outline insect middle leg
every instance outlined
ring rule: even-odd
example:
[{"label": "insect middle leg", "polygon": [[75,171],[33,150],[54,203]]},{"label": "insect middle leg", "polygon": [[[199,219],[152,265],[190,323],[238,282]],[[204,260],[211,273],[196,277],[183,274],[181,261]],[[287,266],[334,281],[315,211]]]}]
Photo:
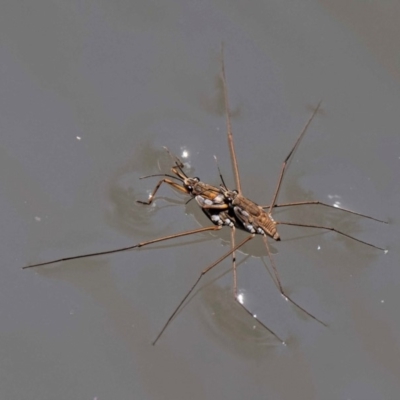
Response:
[{"label": "insect middle leg", "polygon": [[289,222],[276,221],[277,226],[278,225],[286,225],[303,227],[310,228],[322,229],[330,231],[333,231],[343,236],[351,239],[358,242],[377,249],[380,250],[386,251],[386,249],[356,238],[355,237],[345,233],[335,228],[326,226],[310,224],[295,223]]},{"label": "insect middle leg", "polygon": [[213,225],[214,226],[205,227],[178,233],[147,241],[143,242],[130,246],[99,252],[83,254],[82,255],[67,257],[45,262],[29,265],[22,268],[25,269],[47,265],[54,264],[60,262],[90,257],[110,254],[127,251],[163,241],[191,235],[194,234],[201,233],[209,231],[216,231],[221,229],[221,226]]},{"label": "insect middle leg", "polygon": [[[288,203],[276,204],[272,207],[274,208],[285,207],[295,206],[308,205],[319,205],[331,208],[349,213],[366,218],[383,223],[388,223],[388,222],[368,215],[356,212],[343,208],[332,205],[316,200],[310,200],[308,201],[292,202]],[[262,206],[263,209],[268,209],[272,206],[270,205],[266,205],[268,206]]]}]

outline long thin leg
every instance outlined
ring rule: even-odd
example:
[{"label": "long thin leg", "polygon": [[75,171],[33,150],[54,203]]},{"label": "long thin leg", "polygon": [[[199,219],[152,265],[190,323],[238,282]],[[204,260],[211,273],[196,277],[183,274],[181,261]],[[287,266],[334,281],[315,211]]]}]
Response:
[{"label": "long thin leg", "polygon": [[[237,287],[237,275],[236,256],[236,252],[232,250],[232,261],[233,281],[233,291],[235,299],[237,300],[237,294],[238,296]],[[231,249],[235,249],[235,236],[236,228],[232,226],[231,233]]]},{"label": "long thin leg", "polygon": [[165,330],[181,308],[184,303],[193,291],[200,281],[203,276],[226,258],[230,256],[232,253],[254,237],[254,235],[250,235],[236,246],[222,256],[206,268],[201,273],[195,282],[190,289],[185,295],[168,319],[152,344],[155,345]]},{"label": "long thin leg", "polygon": [[[204,285],[200,288],[192,293],[191,297],[187,299],[186,305],[195,297],[200,290],[203,290],[203,288],[213,284],[215,282],[222,278],[224,276],[228,274],[232,271],[232,270],[231,266],[230,268],[226,270],[219,275],[214,278],[208,283]],[[252,257],[252,255],[251,254],[247,254],[243,259],[242,258],[238,264],[237,262],[237,267],[238,267],[243,264],[245,264],[248,259]]]},{"label": "long thin leg", "polygon": [[326,230],[333,231],[339,234],[349,238],[358,242],[369,246],[377,249],[385,251],[386,249],[380,247],[367,242],[363,241],[345,233],[336,229],[336,228],[317,225],[309,224],[292,223],[288,222],[283,222],[277,221],[276,223],[281,225],[285,225],[298,226],[312,228],[324,229]]},{"label": "long thin leg", "polygon": [[[204,270],[201,273],[194,284],[192,286],[175,309],[153,342],[153,345],[155,345],[175,316],[181,308],[183,304],[193,291],[199,283],[202,277],[209,271],[232,254],[250,240],[254,238],[254,235],[250,235],[245,239],[235,246],[233,246],[231,250],[226,253],[216,261],[215,261]],[[235,295],[235,300],[242,306],[245,311],[249,314],[263,327],[278,339],[281,343],[285,344],[285,342],[274,332],[270,329],[264,324],[242,304]]]},{"label": "long thin leg", "polygon": [[269,213],[271,213],[272,209],[274,206],[278,197],[279,192],[280,188],[287,165],[290,158],[298,146],[300,142],[307,130],[309,126],[319,109],[321,104],[321,101],[320,101],[300,134],[293,147],[285,159],[282,166],[278,182],[274,196],[271,204],[269,209]]},{"label": "long thin leg", "polygon": [[131,249],[143,247],[151,244],[176,238],[204,232],[209,231],[213,231],[220,230],[222,226],[209,226],[211,227],[206,227],[183,232],[159,238],[144,242],[139,243],[135,245],[116,249],[101,252],[91,253],[75,256],[68,257],[46,262],[34,264],[23,267],[23,269],[31,268],[41,266],[52,264],[60,262],[89,257],[109,254],[131,250]]},{"label": "long thin leg", "polygon": [[223,87],[224,100],[226,120],[227,130],[228,143],[232,160],[232,162],[235,178],[236,189],[240,195],[242,193],[239,173],[236,155],[234,143],[233,139],[231,123],[230,118],[231,113],[230,112],[228,97],[226,79],[225,73],[224,58],[224,47],[222,42],[221,47],[221,76]]},{"label": "long thin leg", "polygon": [[[290,203],[276,204],[273,206],[274,208],[285,207],[295,206],[306,205],[319,205],[350,213],[356,215],[376,221],[384,223],[389,223],[386,221],[382,220],[360,213],[356,212],[343,208],[334,206],[317,200],[313,200],[309,201],[293,202]],[[266,209],[272,207],[269,205],[267,206],[262,206],[263,209]]]},{"label": "long thin leg", "polygon": [[268,240],[266,236],[263,236],[264,241],[269,259],[271,263],[274,276],[276,280],[275,282],[281,294],[285,299],[286,300],[290,302],[310,317],[312,318],[323,325],[327,327],[328,325],[319,319],[302,307],[296,302],[289,297],[284,290],[282,285],[281,282],[279,274],[277,269],[271,252],[269,247]]},{"label": "long thin leg", "polygon": [[164,149],[170,156],[174,161],[176,166],[180,168],[180,169],[184,168],[184,165],[180,158],[173,153],[165,146],[163,146]]},{"label": "long thin leg", "polygon": [[223,186],[227,191],[228,189],[226,185],[220,169],[217,158],[214,154],[214,159],[215,159],[220,178]]},{"label": "long thin leg", "polygon": [[[233,292],[235,301],[249,314],[264,328],[279,340],[282,344],[286,344],[280,337],[260,320],[245,306],[243,302],[240,298],[238,294],[237,283],[236,258],[234,250],[232,250],[232,257],[233,279]],[[235,247],[235,230],[234,227],[231,231],[231,245],[232,249],[236,248]]]},{"label": "long thin leg", "polygon": [[162,183],[165,183],[182,192],[186,194],[189,194],[187,190],[182,186],[174,182],[169,179],[162,179],[164,180],[160,180],[149,197],[149,201],[144,201],[138,200],[135,202],[146,205],[150,205],[153,201],[156,193],[159,189]]}]

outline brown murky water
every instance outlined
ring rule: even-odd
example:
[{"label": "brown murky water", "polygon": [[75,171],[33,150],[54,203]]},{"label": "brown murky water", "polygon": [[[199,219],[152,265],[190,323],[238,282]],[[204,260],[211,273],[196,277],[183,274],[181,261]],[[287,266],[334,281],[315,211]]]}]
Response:
[{"label": "brown murky water", "polygon": [[[247,3],[214,1],[153,3],[146,1],[55,2],[44,0],[28,3],[6,1],[1,14],[0,199],[1,241],[1,395],[8,399],[266,399],[391,399],[398,398],[400,365],[399,267],[398,180],[400,161],[400,69],[393,49],[398,49],[399,36],[392,34],[400,11],[394,5],[377,3],[374,9],[358,3],[268,1]],[[155,347],[150,346],[166,319],[201,270],[229,248],[229,233],[205,235],[128,253],[71,262],[67,264],[22,271],[21,266],[63,256],[108,249],[209,224],[193,202],[185,206],[184,199],[165,187],[155,207],[144,208],[134,201],[145,198],[156,182],[138,177],[169,168],[162,145],[180,154],[186,151],[194,174],[211,183],[219,183],[213,155],[217,155],[227,183],[233,182],[216,80],[219,70],[218,56],[221,41],[225,41],[225,58],[238,159],[245,194],[261,204],[270,202],[281,164],[316,103],[323,98],[323,113],[317,116],[293,160],[283,186],[281,201],[318,199],[391,221],[389,226],[317,208],[287,210],[276,215],[283,220],[331,224],[362,239],[389,248],[387,255],[333,234],[288,227],[281,228],[282,243],[274,244],[275,257],[285,287],[295,300],[329,324],[328,329],[305,317],[282,299],[265,270],[265,253],[261,240],[255,240],[240,254],[239,286],[250,308],[267,324],[287,340],[288,347],[277,344],[234,304],[231,294],[232,279],[228,260],[210,274]],[[372,19],[380,41],[367,33]]]}]

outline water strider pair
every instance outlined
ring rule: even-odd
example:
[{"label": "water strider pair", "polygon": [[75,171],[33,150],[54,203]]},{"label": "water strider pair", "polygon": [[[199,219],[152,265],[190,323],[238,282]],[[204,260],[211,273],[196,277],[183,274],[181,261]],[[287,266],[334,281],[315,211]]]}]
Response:
[{"label": "water strider pair", "polygon": [[[318,205],[338,209],[337,207],[318,201],[303,201],[279,204],[277,202],[279,193],[285,172],[291,157],[298,146],[306,131],[319,109],[321,103],[318,104],[283,163],[274,195],[270,204],[266,206],[261,206],[242,195],[239,172],[231,126],[223,52],[223,46],[221,52],[221,77],[224,97],[228,144],[231,156],[236,186],[235,190],[228,189],[220,173],[222,183],[219,188],[205,183],[198,178],[188,177],[184,171],[184,166],[180,159],[169,152],[174,161],[171,174],[155,174],[144,178],[162,176],[149,197],[148,201],[138,201],[138,203],[147,205],[151,204],[157,191],[163,183],[167,184],[177,190],[194,198],[213,225],[171,235],[136,244],[131,246],[105,251],[68,257],[27,266],[23,268],[31,268],[76,259],[115,253],[129,250],[168,240],[203,232],[220,230],[224,226],[231,228],[231,249],[206,268],[202,272],[171,315],[153,342],[155,344],[205,274],[229,256],[232,256],[233,284],[233,296],[239,305],[282,343],[285,343],[277,334],[261,321],[246,307],[238,294],[235,251],[259,234],[262,238],[271,264],[276,284],[282,296],[310,317],[327,327],[327,325],[302,307],[287,295],[284,290],[273,258],[269,246],[268,237],[278,241],[280,237],[277,229],[277,225],[289,225],[333,231],[348,238],[380,250],[385,250],[378,246],[365,242],[332,227],[318,225],[279,221],[275,221],[272,215],[274,208],[308,205]],[[239,243],[235,244],[235,235],[236,229],[247,231],[250,235]],[[386,222],[363,214],[340,208],[339,210],[381,222]]]}]

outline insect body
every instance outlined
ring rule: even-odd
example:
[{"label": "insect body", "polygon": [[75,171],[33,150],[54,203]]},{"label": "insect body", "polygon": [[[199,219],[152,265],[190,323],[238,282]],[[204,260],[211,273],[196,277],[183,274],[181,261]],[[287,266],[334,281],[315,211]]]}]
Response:
[{"label": "insect body", "polygon": [[[184,165],[180,159],[165,148],[165,149],[174,160],[175,164],[171,169],[175,176],[164,174],[156,174],[143,177],[140,179],[159,176],[164,176],[165,178],[159,181],[151,194],[148,201],[136,201],[141,204],[150,205],[153,201],[155,195],[162,183],[166,183],[179,191],[191,196],[190,200],[194,198],[207,217],[217,226],[228,226],[233,227],[236,223],[235,218],[233,213],[229,211],[230,207],[223,192],[219,188],[203,182],[197,177],[188,177],[184,171]],[[172,178],[181,182],[181,184],[172,181],[167,178]]]},{"label": "insect body", "polygon": [[271,214],[269,214],[260,206],[248,198],[242,196],[236,191],[230,191],[225,188],[221,188],[227,201],[233,209],[235,216],[240,222],[243,229],[253,234],[259,234],[265,236],[267,235],[277,241],[280,241],[280,236],[277,230],[277,225]]},{"label": "insect body", "polygon": [[[188,177],[184,171],[184,165],[180,159],[169,151],[167,147],[163,147],[174,160],[174,165],[170,170],[176,175],[162,174],[154,174],[139,178],[142,179],[159,176],[166,177],[158,182],[150,196],[148,201],[144,201],[138,200],[137,202],[145,205],[149,205],[153,202],[155,194],[159,189],[162,183],[166,183],[175,189],[181,192],[189,195],[193,197],[200,195],[204,197],[210,204],[212,207],[213,202],[223,202],[224,200],[223,196],[221,196],[220,189],[214,186],[204,183],[197,177]],[[173,181],[170,178],[177,180],[180,184]]]}]

